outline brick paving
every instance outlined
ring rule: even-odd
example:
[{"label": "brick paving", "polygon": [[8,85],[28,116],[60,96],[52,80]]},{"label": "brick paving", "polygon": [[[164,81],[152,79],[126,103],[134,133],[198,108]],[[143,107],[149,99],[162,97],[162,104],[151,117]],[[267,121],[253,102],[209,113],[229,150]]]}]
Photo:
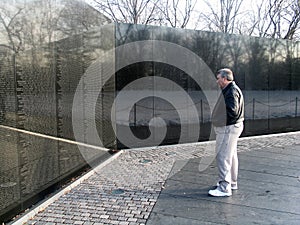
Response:
[{"label": "brick paving", "polygon": [[[211,154],[207,150],[208,147],[212,148],[215,142],[200,142],[190,144],[174,145],[140,149],[124,150],[120,156],[93,175],[84,181],[69,192],[65,194],[56,201],[40,212],[25,224],[82,224],[87,225],[110,224],[146,224],[152,210],[160,194],[164,187],[164,184],[174,169],[175,162],[180,162],[183,166],[189,159],[198,158],[206,154]],[[261,149],[262,148],[290,146],[300,144],[300,132],[293,132],[284,134],[260,136],[245,138],[240,138],[237,151],[241,152]]]}]

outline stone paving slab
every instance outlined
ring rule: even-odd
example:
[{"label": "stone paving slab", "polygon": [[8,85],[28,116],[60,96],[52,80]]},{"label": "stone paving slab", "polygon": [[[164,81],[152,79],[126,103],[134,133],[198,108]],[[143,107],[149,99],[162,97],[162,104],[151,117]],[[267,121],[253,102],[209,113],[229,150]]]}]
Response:
[{"label": "stone paving slab", "polygon": [[[293,162],[298,163],[294,169],[288,169],[283,166],[289,166],[289,160],[285,156],[285,164],[281,160],[275,161],[283,153],[278,153],[278,149],[269,147],[267,151],[261,149],[249,152],[245,152],[239,153],[240,170],[239,185],[239,190],[233,192],[233,196],[228,198],[217,198],[208,196],[208,191],[216,181],[215,163],[206,170],[200,173],[198,170],[197,159],[190,160],[186,166],[178,173],[174,176],[166,181],[165,188],[162,192],[152,212],[147,224],[170,224],[166,218],[172,218],[173,224],[189,224],[189,220],[196,224],[207,224],[211,223],[222,224],[299,224],[300,218],[300,182],[299,178],[300,174],[300,159],[292,155],[288,158]],[[296,151],[300,146],[292,146]],[[182,223],[176,223],[177,219],[182,221]],[[266,154],[269,157],[259,157]],[[285,149],[291,149],[287,145]],[[276,165],[281,162],[281,166]]]},{"label": "stone paving slab", "polygon": [[[219,224],[299,224],[300,216],[283,212],[270,210],[262,208],[249,207],[244,205],[233,204],[225,202],[210,200],[206,200],[197,198],[201,191],[204,194],[208,189],[198,190],[197,196],[189,197],[167,196],[162,196],[163,201],[158,203],[160,208],[154,208],[150,218],[147,223],[149,225],[166,224],[170,224],[166,218],[166,217],[173,218],[172,224],[186,224],[188,225],[190,220],[196,224],[208,224],[212,223]],[[184,219],[186,223],[178,223],[179,219]],[[172,207],[178,205],[180,201],[180,207]],[[198,220],[198,223],[194,222]]]},{"label": "stone paving slab", "polygon": [[[264,173],[260,173],[243,169],[240,169],[239,178],[240,183],[239,186],[255,185],[255,190],[252,190],[255,192],[256,190],[265,189],[265,186],[269,184],[271,185],[274,184],[274,186],[286,191],[290,190],[290,187],[295,190],[294,187],[299,188],[299,178],[289,177],[283,177],[283,176]],[[171,178],[170,180],[184,182],[182,183],[189,182],[193,179],[193,183],[204,186],[210,186],[216,182],[215,175],[216,175],[215,168],[202,174],[198,173],[197,174],[193,171],[189,170],[184,170]],[[300,191],[299,189],[295,191]]]},{"label": "stone paving slab", "polygon": [[[202,158],[210,154],[207,148],[213,148],[214,142],[207,142],[155,147],[151,148],[124,150],[120,156],[87,179],[34,216],[27,224],[161,224],[204,224],[237,223],[243,218],[247,224],[256,223],[275,224],[279,221],[284,221],[288,224],[296,224],[296,221],[300,221],[300,215],[297,211],[296,202],[300,200],[297,193],[300,183],[297,163],[300,147],[300,132],[261,136],[240,139],[238,149],[241,156],[240,189],[231,198],[223,199],[209,198],[207,194],[208,190],[215,181],[216,169],[214,164],[203,164],[207,169],[203,172],[199,172],[199,163]],[[269,204],[278,205],[273,209],[268,208]],[[278,161],[278,165],[274,164],[273,155]],[[258,184],[261,188],[255,188]]]}]

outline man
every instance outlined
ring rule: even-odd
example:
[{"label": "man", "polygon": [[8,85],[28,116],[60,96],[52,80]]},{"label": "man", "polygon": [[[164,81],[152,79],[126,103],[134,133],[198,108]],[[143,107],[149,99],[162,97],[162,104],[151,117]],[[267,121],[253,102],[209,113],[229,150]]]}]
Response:
[{"label": "man", "polygon": [[212,114],[212,121],[216,135],[216,155],[219,177],[219,181],[217,184],[217,188],[209,191],[209,195],[219,197],[228,196],[232,196],[232,191],[237,189],[238,164],[237,149],[237,141],[243,130],[244,112],[244,100],[243,95],[240,89],[233,80],[234,80],[233,72],[227,68],[218,70],[217,75],[217,83],[222,90],[222,92],[216,104]]}]

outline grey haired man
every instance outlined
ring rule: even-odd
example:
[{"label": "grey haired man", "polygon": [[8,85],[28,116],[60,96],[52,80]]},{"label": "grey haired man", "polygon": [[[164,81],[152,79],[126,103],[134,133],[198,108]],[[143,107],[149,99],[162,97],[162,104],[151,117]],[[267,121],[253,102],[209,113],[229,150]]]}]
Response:
[{"label": "grey haired man", "polygon": [[234,81],[233,72],[227,68],[218,70],[217,75],[217,83],[222,90],[222,92],[214,108],[212,115],[212,122],[216,135],[216,151],[217,155],[216,157],[219,175],[219,180],[217,184],[217,188],[209,191],[209,195],[217,197],[232,196],[232,190],[237,189],[238,166],[237,145],[238,139],[242,132],[244,127],[243,120],[244,122],[244,99],[241,91]]}]

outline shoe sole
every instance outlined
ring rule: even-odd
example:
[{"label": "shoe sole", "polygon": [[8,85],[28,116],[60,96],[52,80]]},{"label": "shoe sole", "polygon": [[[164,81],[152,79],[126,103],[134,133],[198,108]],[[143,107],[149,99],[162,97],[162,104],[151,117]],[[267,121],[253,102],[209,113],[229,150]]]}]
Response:
[{"label": "shoe sole", "polygon": [[209,195],[215,197],[228,197],[232,196],[232,193],[224,193],[221,195],[215,195],[210,192],[208,192]]}]

